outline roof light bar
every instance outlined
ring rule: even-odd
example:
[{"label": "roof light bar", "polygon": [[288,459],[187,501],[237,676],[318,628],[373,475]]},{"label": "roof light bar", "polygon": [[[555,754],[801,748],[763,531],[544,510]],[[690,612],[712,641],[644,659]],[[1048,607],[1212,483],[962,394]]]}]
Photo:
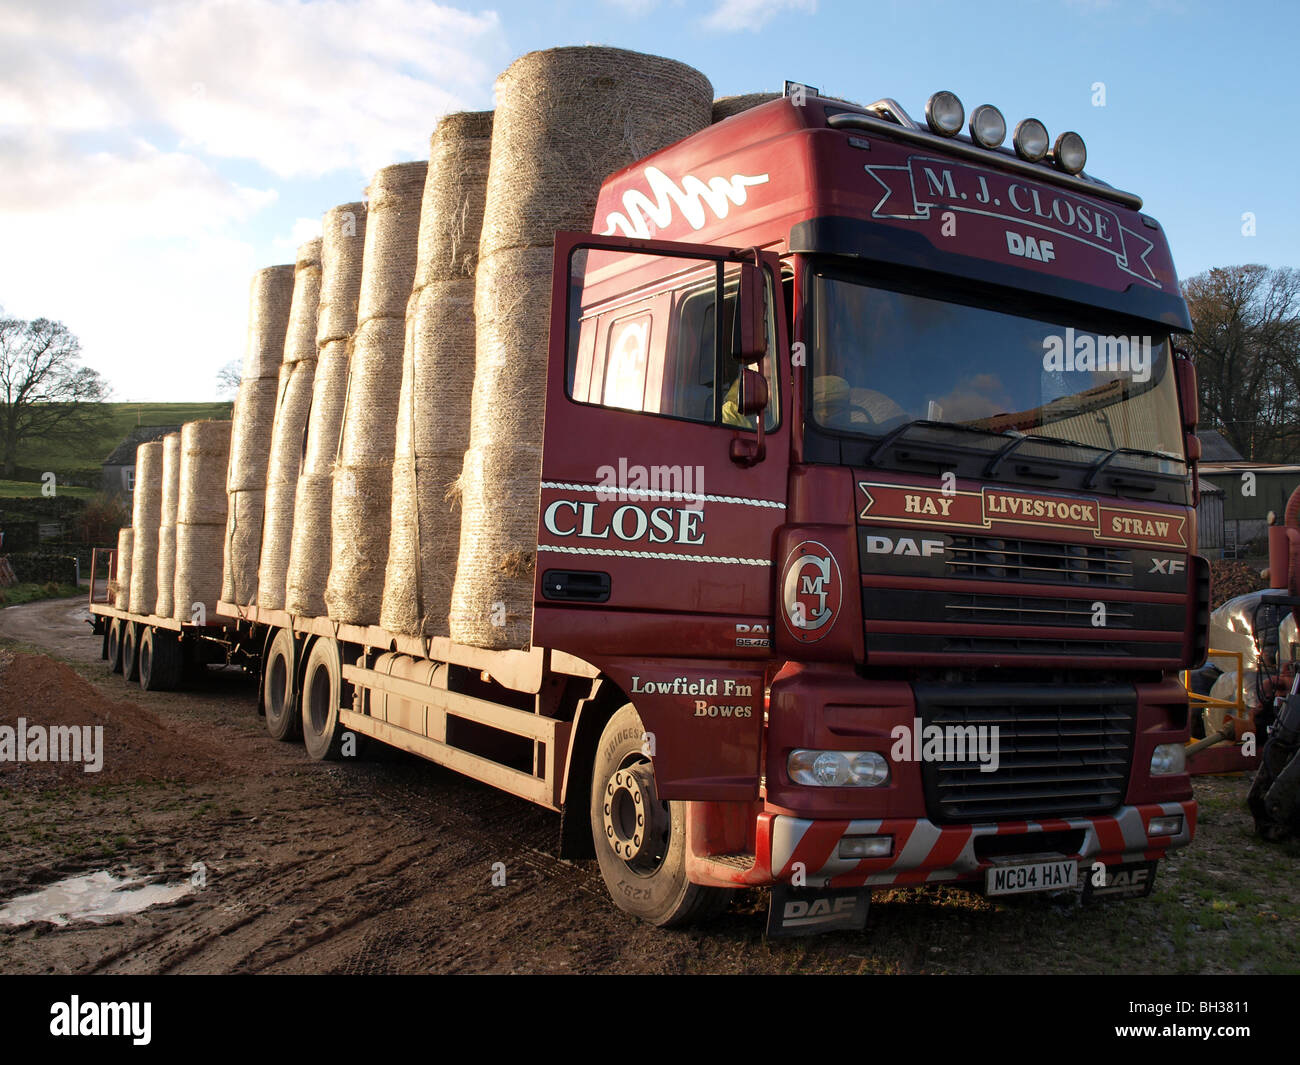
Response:
[{"label": "roof light bar", "polygon": [[1003,143],[1007,130],[1005,118],[997,108],[989,104],[983,104],[975,108],[971,115],[969,129],[972,140],[988,149],[995,149]]},{"label": "roof light bar", "polygon": [[958,97],[952,92],[944,90],[933,94],[926,103],[925,112],[927,124],[934,133],[950,138],[960,132],[965,120],[964,108]]},{"label": "roof light bar", "polygon": [[1018,123],[1013,136],[1013,145],[1018,156],[1029,162],[1039,162],[1046,156],[1051,144],[1046,127],[1042,122],[1034,118],[1027,118]]}]

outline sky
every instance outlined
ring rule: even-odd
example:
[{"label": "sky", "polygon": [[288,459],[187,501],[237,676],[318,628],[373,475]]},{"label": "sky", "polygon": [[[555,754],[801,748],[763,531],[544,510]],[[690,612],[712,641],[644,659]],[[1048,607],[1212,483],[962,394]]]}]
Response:
[{"label": "sky", "polygon": [[1140,195],[1167,232],[1180,277],[1247,262],[1300,266],[1300,147],[1284,116],[1293,110],[1300,8],[1254,0],[1041,0],[1019,3],[918,0],[592,0],[443,4],[419,0],[0,0],[0,307],[13,316],[62,320],[81,340],[84,363],[105,374],[116,402],[199,401],[218,398],[217,370],[244,355],[249,279],[262,266],[293,261],[296,246],[318,233],[320,216],[333,205],[361,198],[369,177],[382,165],[427,157],[428,136],[443,113],[492,108],[494,79],[514,58],[538,48],[591,43],[665,55],[695,66],[710,78],[716,95],[779,89],[788,78],[861,103],[892,96],[916,117],[936,89],[954,90],[968,107],[993,102],[1014,123],[1033,114],[1054,134],[1076,129],[1088,145],[1088,173]]}]

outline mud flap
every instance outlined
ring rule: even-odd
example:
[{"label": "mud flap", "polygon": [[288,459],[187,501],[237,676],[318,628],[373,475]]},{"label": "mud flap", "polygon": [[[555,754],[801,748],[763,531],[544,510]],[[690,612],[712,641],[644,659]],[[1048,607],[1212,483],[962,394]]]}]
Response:
[{"label": "mud flap", "polygon": [[1088,871],[1084,874],[1082,900],[1085,904],[1105,900],[1147,897],[1153,889],[1158,862],[1153,860],[1105,865],[1104,870]]},{"label": "mud flap", "polygon": [[776,884],[771,889],[771,899],[766,933],[769,938],[813,935],[833,931],[861,931],[865,929],[871,891],[865,888],[822,889],[812,888],[794,888],[784,884]]}]

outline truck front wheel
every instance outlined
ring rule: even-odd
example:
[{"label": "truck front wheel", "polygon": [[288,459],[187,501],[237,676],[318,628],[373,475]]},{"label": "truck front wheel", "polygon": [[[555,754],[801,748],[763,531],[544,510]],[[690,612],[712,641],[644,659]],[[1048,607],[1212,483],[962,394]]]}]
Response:
[{"label": "truck front wheel", "polygon": [[598,862],[608,890],[621,910],[662,927],[684,926],[716,915],[727,907],[732,891],[693,884],[686,877],[685,803],[658,800],[647,736],[635,708],[629,703],[616,712],[605,727],[598,746],[593,769],[590,816]]}]

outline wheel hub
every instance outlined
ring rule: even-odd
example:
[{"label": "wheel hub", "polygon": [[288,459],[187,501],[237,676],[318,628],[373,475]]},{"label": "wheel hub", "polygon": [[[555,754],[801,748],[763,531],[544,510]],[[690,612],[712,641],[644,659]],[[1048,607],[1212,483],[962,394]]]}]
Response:
[{"label": "wheel hub", "polygon": [[652,768],[646,763],[616,769],[606,782],[603,800],[603,824],[606,841],[615,855],[630,866],[652,870],[662,859],[662,842],[667,835],[668,813],[657,799]]}]

